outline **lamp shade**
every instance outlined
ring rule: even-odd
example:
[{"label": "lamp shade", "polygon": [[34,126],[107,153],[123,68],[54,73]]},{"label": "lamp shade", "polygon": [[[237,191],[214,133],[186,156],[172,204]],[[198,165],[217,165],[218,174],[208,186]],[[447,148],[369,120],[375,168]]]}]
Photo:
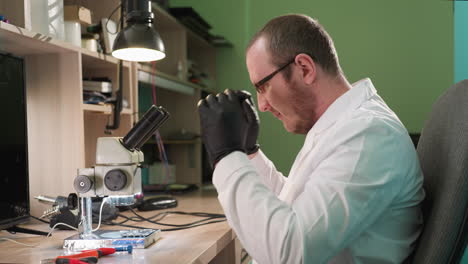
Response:
[{"label": "lamp shade", "polygon": [[165,50],[163,42],[158,32],[154,29],[150,23],[132,23],[118,34],[114,42],[113,47],[112,56],[122,60],[133,61],[153,61],[163,59],[165,56]]}]

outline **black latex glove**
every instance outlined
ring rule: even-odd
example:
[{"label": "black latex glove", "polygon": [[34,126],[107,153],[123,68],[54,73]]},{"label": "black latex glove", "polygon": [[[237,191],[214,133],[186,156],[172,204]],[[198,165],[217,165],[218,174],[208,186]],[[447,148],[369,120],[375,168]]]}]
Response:
[{"label": "black latex glove", "polygon": [[238,95],[239,99],[242,101],[244,113],[247,119],[248,124],[248,129],[244,137],[244,148],[245,152],[249,155],[257,152],[259,148],[259,144],[257,142],[258,137],[259,133],[259,126],[260,122],[257,111],[256,111],[254,102],[253,102],[251,94],[244,90],[239,91],[232,91]]},{"label": "black latex glove", "polygon": [[241,100],[239,95],[227,90],[225,93],[220,93],[215,96],[210,95],[198,102],[198,109],[200,117],[202,136],[210,160],[210,164],[214,167],[215,164],[225,156],[236,150],[244,152],[244,143],[247,130],[249,126],[247,118],[244,112]]}]

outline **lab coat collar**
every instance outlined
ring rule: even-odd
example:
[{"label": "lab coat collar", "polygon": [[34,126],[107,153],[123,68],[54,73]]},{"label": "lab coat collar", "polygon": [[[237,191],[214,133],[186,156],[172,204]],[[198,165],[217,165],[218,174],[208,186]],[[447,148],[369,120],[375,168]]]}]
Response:
[{"label": "lab coat collar", "polygon": [[364,102],[377,93],[374,86],[369,78],[366,78],[359,81],[355,82],[349,90],[334,101],[327,109],[324,113],[315,124],[308,133],[306,137],[306,142],[309,137],[313,137],[318,134],[322,132],[332,125],[338,120],[349,113],[357,108]]}]

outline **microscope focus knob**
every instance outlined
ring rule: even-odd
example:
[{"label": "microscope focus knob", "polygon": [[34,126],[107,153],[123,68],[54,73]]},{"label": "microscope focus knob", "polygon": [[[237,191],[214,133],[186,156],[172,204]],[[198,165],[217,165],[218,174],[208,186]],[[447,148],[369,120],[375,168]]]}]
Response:
[{"label": "microscope focus knob", "polygon": [[126,186],[127,182],[127,178],[126,173],[119,169],[113,169],[106,173],[105,177],[104,178],[104,183],[107,188],[112,191],[117,191],[121,190]]},{"label": "microscope focus knob", "polygon": [[79,193],[85,193],[89,191],[92,188],[93,184],[92,180],[87,176],[83,175],[80,175],[76,177],[74,181],[74,186],[75,190]]}]

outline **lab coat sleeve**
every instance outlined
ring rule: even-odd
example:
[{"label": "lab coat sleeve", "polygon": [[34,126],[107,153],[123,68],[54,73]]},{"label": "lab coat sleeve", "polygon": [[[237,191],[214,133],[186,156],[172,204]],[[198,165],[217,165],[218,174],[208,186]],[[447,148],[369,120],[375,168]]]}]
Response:
[{"label": "lab coat sleeve", "polygon": [[[321,161],[319,166],[310,170],[306,182],[298,182],[304,185],[304,189],[290,205],[282,201],[261,182],[254,167],[245,154],[240,152],[233,152],[220,161],[215,170],[213,182],[218,192],[218,197],[230,225],[234,229],[242,244],[253,258],[259,263],[324,263],[337,254],[354,240],[385,211],[399,190],[398,177],[392,172],[395,167],[404,164],[405,154],[398,155],[400,146],[395,132],[386,126],[367,124],[373,120],[355,120],[343,126],[340,131],[347,131],[346,136],[330,135],[330,144],[334,145]],[[306,156],[305,165],[312,163],[306,160],[315,158]]]},{"label": "lab coat sleeve", "polygon": [[260,149],[257,154],[251,161],[253,165],[256,169],[262,181],[271,191],[277,195],[281,192],[283,186],[287,178],[283,176],[283,174],[277,170],[273,163],[266,156]]}]

